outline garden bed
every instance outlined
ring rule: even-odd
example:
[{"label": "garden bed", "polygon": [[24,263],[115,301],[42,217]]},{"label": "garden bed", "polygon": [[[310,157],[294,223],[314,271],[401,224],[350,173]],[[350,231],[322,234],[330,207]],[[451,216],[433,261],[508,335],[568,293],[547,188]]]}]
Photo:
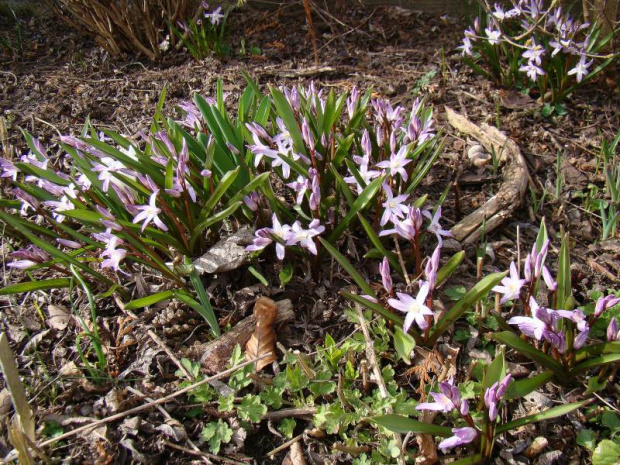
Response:
[{"label": "garden bed", "polygon": [[[87,117],[96,129],[109,129],[138,140],[137,133],[150,127],[161,94],[166,89],[164,115],[181,119],[177,105],[191,99],[194,92],[215,97],[218,79],[228,108],[234,110],[247,86],[245,72],[266,92],[268,86],[315,85],[338,94],[356,88],[410,109],[416,97],[424,97],[445,137],[444,149],[416,192],[434,206],[444,193],[442,225],[448,230],[491,198],[502,185],[503,166],[472,166],[467,153],[479,142],[462,134],[447,123],[446,105],[480,126],[483,122],[501,129],[518,147],[529,172],[528,191],[510,218],[469,245],[447,240],[443,249],[451,254],[466,252],[459,270],[434,294],[439,306],[448,307],[483,276],[504,271],[520,252],[523,258],[535,244],[543,217],[551,243],[547,263],[556,273],[563,232],[570,232],[572,295],[577,306],[591,305],[594,292],[607,295],[618,290],[620,244],[617,234],[602,241],[600,216],[591,201],[606,183],[600,168],[600,146],[614,138],[620,127],[617,90],[604,77],[581,90],[545,117],[535,99],[497,87],[469,71],[457,50],[465,25],[459,18],[427,16],[395,8],[350,9],[337,18],[319,8],[314,14],[321,64],[315,64],[303,11],[286,7],[277,11],[240,10],[230,20],[234,57],[193,62],[186,52],[168,54],[161,63],[110,60],[90,39],[72,33],[46,15],[24,20],[23,52],[19,61],[5,52],[0,79],[0,107],[3,111],[2,145],[6,156],[28,151],[21,127],[56,153],[60,135],[79,134]],[[356,283],[337,260],[327,258],[311,271],[299,265],[287,286],[280,286],[282,266],[270,250],[248,265],[203,279],[222,330],[250,316],[255,302],[262,295],[279,302],[289,300],[295,317],[277,330],[276,354],[289,383],[281,404],[265,395],[259,408],[251,403],[275,381],[272,366],[263,373],[233,377],[243,414],[223,409],[217,394],[196,392],[112,421],[46,449],[51,458],[102,463],[185,463],[193,461],[220,463],[284,463],[303,464],[295,454],[303,454],[307,463],[360,463],[376,448],[387,454],[400,444],[386,431],[364,430],[364,421],[347,437],[339,434],[338,422],[348,421],[319,410],[328,401],[353,414],[362,408],[344,397],[342,383],[353,380],[349,388],[374,393],[378,377],[373,376],[369,339],[374,339],[376,356],[389,390],[402,389],[408,399],[417,401],[440,376],[444,380],[458,374],[459,382],[475,381],[494,358],[495,344],[476,329],[474,313],[456,323],[452,338],[442,339],[435,349],[416,348],[409,365],[395,354],[389,334],[394,326],[372,315],[369,337],[352,302],[342,297],[342,291],[359,292]],[[97,301],[98,324],[107,362],[107,377],[99,381],[84,375],[75,337],[81,330],[69,308],[89,312],[85,293],[75,298],[65,288],[13,296],[2,296],[2,329],[9,337],[36,416],[37,438],[43,442],[94,420],[109,417],[175,393],[203,373],[218,374],[202,356],[211,335],[209,326],[196,311],[176,300],[165,300],[146,309],[124,309],[128,299],[108,296]],[[585,396],[586,377],[561,385],[555,379],[525,398],[511,401],[503,414],[528,415],[561,404],[593,398],[593,403],[566,416],[513,430],[497,443],[494,455],[504,463],[587,463],[592,453],[576,441],[580,430],[592,430],[601,439],[617,434],[618,376],[594,396]],[[380,288],[378,260],[363,259],[369,241],[359,230],[339,240],[340,251],[375,288]],[[125,280],[132,300],[163,290],[161,275],[136,266]],[[506,370],[519,379],[537,373],[537,366],[508,348]],[[408,438],[411,452],[430,462],[436,450],[422,434]],[[32,280],[26,273],[5,267],[4,286]],[[11,251],[27,244],[5,234],[1,250],[5,266]],[[0,455],[5,456],[12,449],[3,425]],[[52,270],[32,272],[33,279],[61,278]],[[400,398],[394,411],[412,409],[414,403]],[[427,236],[423,256],[431,256],[435,239]],[[5,425],[12,409],[2,408],[0,424]],[[52,155],[52,164],[62,171],[65,161]],[[2,183],[3,198],[10,198],[10,184]],[[481,271],[477,271],[476,255],[485,256]],[[231,388],[215,384],[219,397]],[[304,404],[305,395],[322,401]],[[221,450],[209,441],[222,438]],[[289,385],[307,383],[296,391]],[[116,279],[111,269],[105,276]]]}]

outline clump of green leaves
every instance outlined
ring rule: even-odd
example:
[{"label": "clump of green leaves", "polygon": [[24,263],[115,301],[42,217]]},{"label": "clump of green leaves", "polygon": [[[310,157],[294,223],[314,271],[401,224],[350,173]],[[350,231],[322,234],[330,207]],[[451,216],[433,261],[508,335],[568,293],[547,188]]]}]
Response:
[{"label": "clump of green leaves", "polygon": [[[194,95],[194,101],[180,104],[181,120],[163,117],[164,92],[150,130],[132,138],[112,131],[99,132],[88,122],[79,136],[61,136],[62,167],[58,166],[56,156],[29,134],[25,134],[30,152],[19,157],[19,161],[1,160],[2,176],[13,181],[15,199],[0,201],[0,217],[16,236],[21,236],[32,245],[15,253],[12,267],[31,270],[50,268],[69,276],[68,265],[74,265],[88,278],[125,297],[124,278],[138,267],[148,267],[166,283],[163,291],[128,303],[127,309],[136,309],[175,297],[202,314],[216,336],[220,330],[202,282],[191,262],[217,241],[229,225],[257,224],[256,239],[248,249],[258,252],[274,241],[278,258],[283,259],[285,248],[309,260],[315,273],[319,272],[324,251],[319,252],[314,237],[324,235],[332,245],[348,230],[364,229],[376,246],[382,250],[376,231],[379,217],[385,225],[383,207],[395,187],[412,195],[442,149],[434,132],[432,111],[417,100],[409,113],[384,99],[371,100],[371,92],[361,95],[357,90],[339,95],[318,90],[315,86],[262,90],[248,77],[248,86],[240,97],[236,116],[226,108],[222,82],[218,82],[215,99]],[[70,278],[58,278],[3,288],[3,294],[70,286]],[[279,276],[283,285],[293,277],[294,267],[287,263]],[[275,195],[284,188],[288,196]]]},{"label": "clump of green leaves", "polygon": [[211,9],[205,0],[202,5],[203,14],[197,19],[192,18],[184,22],[180,21],[177,23],[178,29],[171,25],[171,29],[187,49],[194,59],[198,61],[203,59],[213,54],[220,58],[224,57],[230,53],[230,47],[227,43],[226,38],[226,24],[228,17],[228,12],[223,12],[221,5]]}]

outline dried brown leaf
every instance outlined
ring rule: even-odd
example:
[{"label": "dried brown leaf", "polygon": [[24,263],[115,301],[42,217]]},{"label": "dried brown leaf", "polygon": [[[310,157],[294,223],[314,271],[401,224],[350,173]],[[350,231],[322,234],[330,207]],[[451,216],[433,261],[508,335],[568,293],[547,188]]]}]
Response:
[{"label": "dried brown leaf", "polygon": [[270,356],[263,359],[256,363],[256,371],[259,371],[277,359],[275,352],[275,346],[276,336],[274,326],[278,313],[278,306],[274,301],[266,297],[260,297],[256,303],[254,309],[254,315],[256,319],[256,325],[253,333],[246,345],[246,350],[245,354],[246,360],[252,360],[270,352]]}]

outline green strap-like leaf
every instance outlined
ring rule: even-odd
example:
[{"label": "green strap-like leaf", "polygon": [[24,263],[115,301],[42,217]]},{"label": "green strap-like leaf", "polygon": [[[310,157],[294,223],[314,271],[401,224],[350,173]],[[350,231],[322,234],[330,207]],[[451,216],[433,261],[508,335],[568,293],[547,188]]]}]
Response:
[{"label": "green strap-like leaf", "polygon": [[505,331],[492,334],[491,337],[497,341],[505,344],[523,355],[528,357],[548,369],[553,371],[556,376],[562,381],[566,381],[566,373],[562,365],[551,357],[543,352],[535,348],[529,343],[523,340],[514,333]]},{"label": "green strap-like leaf", "polygon": [[65,263],[70,263],[82,270],[109,286],[113,285],[114,283],[103,275],[90,268],[89,266],[83,263],[58,249],[50,243],[39,238],[29,231],[29,222],[17,218],[4,212],[0,211],[0,219],[14,227],[33,244],[48,253],[55,258],[59,259]]},{"label": "green strap-like leaf", "polygon": [[[192,270],[189,276],[192,284],[197,294],[201,304],[199,312],[207,322],[216,337],[220,336],[220,330],[218,321],[214,311],[211,305],[209,297],[196,268],[192,264]],[[191,264],[188,259],[185,262]],[[179,293],[179,299],[181,294]]]},{"label": "green strap-like leaf", "polygon": [[613,363],[620,361],[620,353],[615,353],[611,354],[607,354],[587,360],[575,366],[570,372],[570,376],[572,377],[580,373],[589,369]]},{"label": "green strap-like leaf", "polygon": [[240,167],[238,167],[234,170],[230,171],[223,176],[217,184],[216,188],[207,201],[204,206],[199,218],[199,221],[204,221],[209,215],[217,203],[220,199],[226,192],[236,179],[240,172]]},{"label": "green strap-like leaf", "polygon": [[299,127],[292,108],[283,93],[279,90],[273,87],[270,87],[270,91],[275,107],[277,113],[282,119],[294,143],[294,146],[298,153],[306,155],[307,153],[306,147],[303,141]]},{"label": "green strap-like leaf", "polygon": [[349,224],[354,217],[361,211],[368,206],[370,202],[374,199],[378,192],[383,181],[383,177],[379,177],[373,181],[366,187],[355,201],[349,212],[347,214],[340,222],[328,238],[329,242],[333,242],[338,239],[349,226]]},{"label": "green strap-like leaf", "polygon": [[338,186],[340,191],[341,191],[345,198],[349,207],[353,206],[355,200],[351,190],[349,187],[337,171],[335,167],[330,162],[329,169],[334,178],[336,182],[336,186]]},{"label": "green strap-like leaf", "polygon": [[358,218],[374,247],[378,249],[383,256],[387,257],[392,269],[402,276],[402,270],[400,264],[396,255],[392,252],[387,250],[376,233],[372,227],[364,217],[358,212]]},{"label": "green strap-like leaf", "polygon": [[567,232],[562,239],[561,247],[558,262],[558,273],[557,277],[558,287],[557,292],[559,308],[566,308],[565,305],[567,303],[572,291],[571,284],[570,259],[569,242],[569,237]]},{"label": "green strap-like leaf", "polygon": [[520,427],[529,424],[541,421],[553,419],[567,414],[587,404],[590,401],[583,401],[565,405],[557,406],[536,414],[531,415],[500,425],[496,426],[496,434],[500,434]]},{"label": "green strap-like leaf", "polygon": [[463,261],[465,257],[465,251],[460,251],[452,256],[442,267],[438,270],[436,280],[436,287],[440,286],[446,280],[453,274]]},{"label": "green strap-like leaf", "polygon": [[492,363],[487,366],[484,375],[483,386],[483,391],[489,388],[494,384],[499,382],[505,377],[506,373],[506,368],[505,355],[503,350],[501,351],[497,351],[498,353]]},{"label": "green strap-like leaf", "polygon": [[370,286],[351,263],[334,247],[330,243],[324,239],[319,237],[321,243],[329,252],[333,257],[347,272],[364,293],[375,298],[376,295]]},{"label": "green strap-like leaf", "polygon": [[400,415],[391,414],[374,417],[371,420],[379,425],[384,427],[391,431],[398,433],[405,434],[410,432],[416,434],[429,434],[437,436],[447,437],[452,436],[452,429],[448,427],[431,424],[411,419]]},{"label": "green strap-like leaf", "polygon": [[509,400],[524,397],[553,379],[555,375],[552,371],[546,371],[530,378],[517,380],[511,383],[508,388],[505,395],[505,399]]},{"label": "green strap-like leaf", "polygon": [[194,249],[193,248],[196,242],[205,229],[216,223],[220,222],[231,215],[240,207],[243,202],[237,202],[231,205],[227,208],[208,218],[196,226],[195,225],[194,231],[190,239],[190,249]]},{"label": "green strap-like leaf", "polygon": [[256,190],[260,186],[268,181],[269,175],[271,173],[265,172],[257,176],[253,179],[243,188],[239,191],[229,200],[228,204],[231,205],[239,201],[243,201],[243,197]]},{"label": "green strap-like leaf", "polygon": [[62,186],[68,186],[71,182],[61,177],[53,171],[44,169],[34,165],[26,163],[16,163],[15,165],[18,169],[27,174],[33,175],[38,178],[47,180],[55,184]]},{"label": "green strap-like leaf", "polygon": [[133,310],[149,306],[164,300],[169,299],[175,296],[176,292],[175,290],[167,290],[128,302],[125,306],[125,309],[129,310]]},{"label": "green strap-like leaf", "polygon": [[41,290],[64,288],[69,287],[71,283],[71,278],[59,278],[57,279],[51,279],[34,281],[15,284],[10,285],[0,288],[0,295],[21,294],[19,293],[31,292]]},{"label": "green strap-like leaf", "polygon": [[609,354],[620,353],[620,341],[612,341],[614,342],[599,343],[586,346],[580,349],[575,352],[575,359],[579,362],[583,360],[591,357],[600,355],[605,354]]},{"label": "green strap-like leaf", "polygon": [[485,277],[479,282],[449,310],[431,330],[427,343],[430,346],[434,345],[440,336],[459,318],[479,301],[485,297],[491,290],[495,286],[508,274],[504,272],[502,273],[495,273]]}]

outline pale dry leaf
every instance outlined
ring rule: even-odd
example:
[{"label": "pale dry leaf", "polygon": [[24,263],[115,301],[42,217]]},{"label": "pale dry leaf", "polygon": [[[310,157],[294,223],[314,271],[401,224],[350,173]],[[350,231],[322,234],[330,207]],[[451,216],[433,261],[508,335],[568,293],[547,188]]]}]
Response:
[{"label": "pale dry leaf", "polygon": [[250,252],[246,250],[246,246],[250,244],[254,237],[253,230],[247,227],[241,229],[234,234],[218,242],[207,252],[193,263],[199,273],[222,273],[234,270],[242,266],[248,262]]},{"label": "pale dry leaf", "polygon": [[71,312],[64,306],[60,305],[56,305],[50,304],[48,307],[48,315],[47,324],[53,329],[58,331],[62,331],[67,328],[71,320]]},{"label": "pale dry leaf", "polygon": [[23,465],[30,465],[35,463],[28,446],[28,440],[24,432],[24,428],[16,415],[9,426],[8,431],[8,437],[10,442],[17,451],[18,453],[18,462]]},{"label": "pale dry leaf", "polygon": [[[5,388],[0,391],[0,420],[3,420],[5,416],[11,412],[12,406],[10,394],[7,388]],[[4,421],[1,422],[4,424]]]},{"label": "pale dry leaf", "polygon": [[275,352],[275,348],[276,336],[274,326],[278,313],[278,306],[274,301],[266,297],[260,297],[256,303],[254,309],[254,315],[256,320],[255,329],[252,335],[246,345],[246,350],[245,354],[246,360],[252,360],[270,352],[272,354],[257,362],[255,367],[257,372],[277,359]]},{"label": "pale dry leaf", "polygon": [[22,351],[22,355],[28,355],[32,354],[36,352],[38,347],[41,342],[50,332],[49,329],[40,332],[31,337],[28,341],[24,347]]},{"label": "pale dry leaf", "polygon": [[306,465],[306,463],[301,445],[299,441],[292,443],[289,453],[283,461],[283,465]]},{"label": "pale dry leaf", "polygon": [[16,361],[5,333],[0,333],[0,365],[4,376],[5,382],[8,388],[18,417],[24,433],[29,440],[35,442],[35,429],[34,416],[31,408],[28,402],[26,391],[20,377]]}]

